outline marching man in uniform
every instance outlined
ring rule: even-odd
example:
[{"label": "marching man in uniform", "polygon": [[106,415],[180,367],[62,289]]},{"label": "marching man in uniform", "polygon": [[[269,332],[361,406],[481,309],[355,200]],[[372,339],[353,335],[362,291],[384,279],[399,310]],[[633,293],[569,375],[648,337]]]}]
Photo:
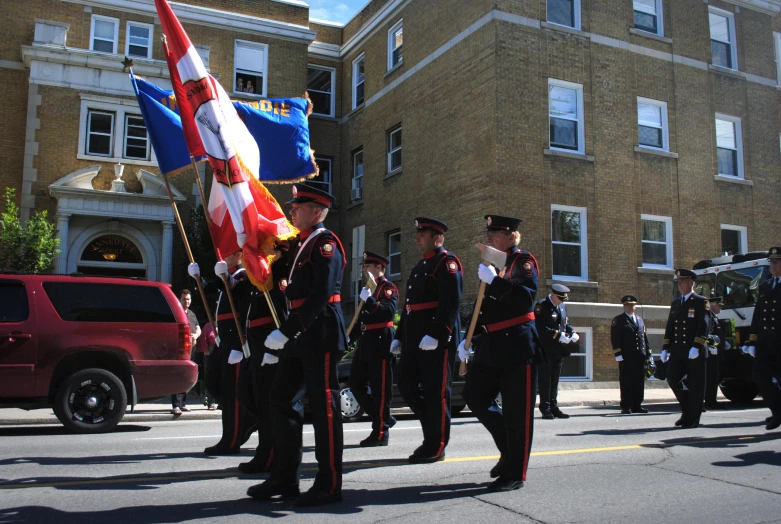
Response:
[{"label": "marching man in uniform", "polygon": [[460,323],[459,310],[463,288],[461,263],[457,257],[443,248],[444,234],[448,228],[442,221],[420,217],[415,220],[417,247],[423,257],[413,269],[407,282],[406,299],[397,332],[390,351],[401,354],[399,386],[403,398],[421,422],[425,441],[409,457],[410,463],[428,463],[445,460],[444,450],[449,440],[451,415],[450,411],[452,376],[456,348],[460,340]]},{"label": "marching man in uniform", "polygon": [[613,318],[611,326],[611,339],[615,360],[619,363],[620,400],[621,414],[640,413],[648,413],[648,409],[641,407],[644,397],[644,389],[646,374],[645,368],[648,362],[652,357],[652,351],[649,345],[646,333],[646,327],[642,318],[636,314],[637,298],[631,295],[625,295],[621,300],[625,312]]},{"label": "marching man in uniform", "polygon": [[719,296],[712,296],[709,300],[710,307],[709,316],[709,335],[713,335],[719,339],[718,345],[708,345],[708,349],[709,353],[706,360],[706,381],[704,397],[705,407],[709,410],[718,409],[717,397],[720,380],[720,368],[725,356],[725,352],[729,347],[724,335],[724,332],[719,322],[718,314],[720,313],[723,305],[723,297]]}]

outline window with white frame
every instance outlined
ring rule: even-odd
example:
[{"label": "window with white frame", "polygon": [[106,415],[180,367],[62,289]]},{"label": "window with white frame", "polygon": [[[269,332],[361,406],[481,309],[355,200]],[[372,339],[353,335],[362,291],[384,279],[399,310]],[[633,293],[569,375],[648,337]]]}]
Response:
[{"label": "window with white frame", "polygon": [[781,87],[781,33],[774,32],[773,34],[776,64],[777,68],[777,84]]},{"label": "window with white frame", "polygon": [[712,60],[713,65],[719,66],[731,69],[738,69],[737,62],[736,37],[735,28],[734,14],[714,7],[709,7],[709,18]]},{"label": "window with white frame", "polygon": [[308,65],[308,74],[307,91],[310,99],[313,105],[313,114],[333,117],[335,114],[335,98],[334,94],[335,82],[335,69],[327,67],[312,65]]},{"label": "window with white frame", "polygon": [[106,111],[90,110],[87,119],[87,133],[86,154],[112,157],[113,155],[115,113]]},{"label": "window with white frame", "polygon": [[387,155],[388,173],[391,173],[401,169],[402,165],[402,128],[400,124],[389,131],[387,137]]},{"label": "window with white frame", "polygon": [[92,15],[91,21],[90,48],[93,51],[115,54],[117,55],[119,19],[97,15]]},{"label": "window with white frame", "polygon": [[666,269],[672,268],[673,260],[672,223],[672,218],[660,216],[641,214],[641,224],[642,232],[641,236],[642,250],[642,267]]},{"label": "window with white frame", "polygon": [[580,21],[581,17],[580,8],[581,0],[547,0],[547,22],[580,30]]},{"label": "window with white frame", "polygon": [[363,148],[355,150],[352,154],[352,172],[351,195],[351,200],[354,201],[360,200],[362,197],[363,179],[364,171]]},{"label": "window with white frame", "polygon": [[141,115],[137,115],[125,114],[124,145],[124,157],[129,158],[143,160],[149,160],[150,156],[150,142],[145,124]]},{"label": "window with white frame", "polygon": [[743,178],[743,163],[742,140],[741,122],[740,118],[720,114],[716,114],[715,124],[717,152],[718,175]]},{"label": "window with white frame", "polygon": [[388,32],[388,71],[403,61],[402,49],[403,39],[403,20],[399,20],[396,24],[394,24]]},{"label": "window with white frame", "polygon": [[138,22],[128,21],[126,28],[126,42],[125,55],[147,59],[152,59],[153,25]]},{"label": "window with white frame", "polygon": [[662,0],[633,0],[634,12],[634,25],[635,29],[659,35],[663,35],[662,18]]},{"label": "window with white frame", "polygon": [[332,169],[332,158],[320,156],[315,156],[315,160],[319,171],[316,177],[307,181],[307,184],[326,192],[331,193]]},{"label": "window with white frame", "polygon": [[721,251],[723,255],[729,255],[742,254],[748,252],[747,233],[747,227],[735,225],[721,224]]},{"label": "window with white frame", "polygon": [[352,62],[352,109],[355,109],[364,103],[364,81],[365,83],[364,67],[365,57],[363,53]]},{"label": "window with white frame", "polygon": [[553,79],[549,79],[549,130],[550,148],[580,153],[584,153],[584,122],[583,99],[583,85]]},{"label": "window with white frame", "polygon": [[128,164],[155,166],[156,160],[146,127],[135,100],[114,98],[88,94],[82,94],[77,158],[82,160],[117,161]]},{"label": "window with white frame", "polygon": [[268,45],[259,43],[240,40],[236,40],[234,50],[234,77],[233,92],[249,95],[265,96],[266,91],[268,60]]},{"label": "window with white frame", "polygon": [[387,274],[389,277],[400,276],[401,272],[400,259],[401,261],[401,232],[399,231],[389,232],[387,236],[387,255],[389,260],[389,264],[387,268]]},{"label": "window with white frame", "polygon": [[587,231],[586,208],[556,205],[552,205],[551,210],[552,244],[552,275],[554,279],[571,280],[587,280],[588,273],[587,268]]},{"label": "window with white frame", "polygon": [[638,97],[637,101],[638,113],[638,142],[639,146],[667,151],[669,149],[668,132],[667,107],[666,102],[659,101]]},{"label": "window with white frame", "polygon": [[592,380],[593,356],[593,329],[590,327],[579,327],[573,326],[574,332],[578,333],[580,337],[577,343],[571,343],[567,345],[568,350],[573,352],[564,360],[562,367],[560,376],[563,381],[587,381]]}]

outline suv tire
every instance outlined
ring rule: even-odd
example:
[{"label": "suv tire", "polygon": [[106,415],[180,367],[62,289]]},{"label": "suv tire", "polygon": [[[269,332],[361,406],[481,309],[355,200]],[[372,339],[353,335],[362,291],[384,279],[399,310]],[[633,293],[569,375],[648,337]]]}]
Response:
[{"label": "suv tire", "polygon": [[56,416],[65,427],[77,433],[104,433],[113,430],[124,416],[127,404],[127,394],[123,383],[116,375],[104,369],[92,368],[79,371],[66,378],[59,386],[54,401],[53,408]]}]

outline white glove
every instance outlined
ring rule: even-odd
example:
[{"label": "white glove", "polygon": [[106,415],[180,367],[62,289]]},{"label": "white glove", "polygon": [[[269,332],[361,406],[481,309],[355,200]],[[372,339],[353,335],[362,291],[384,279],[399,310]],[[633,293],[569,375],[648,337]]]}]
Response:
[{"label": "white glove", "polygon": [[621,362],[623,361],[623,357],[620,355],[619,355],[615,357],[616,362]]},{"label": "white glove", "polygon": [[360,293],[360,300],[366,302],[368,298],[372,295],[372,293],[370,289],[366,287],[363,287]]},{"label": "white glove", "polygon": [[285,345],[289,340],[278,328],[268,335],[264,343],[264,345],[270,349],[276,350],[283,349]]},{"label": "white glove", "polygon": [[262,360],[261,367],[265,365],[269,365],[276,364],[279,362],[279,358],[276,356],[270,353],[265,353]]},{"label": "white glove", "polygon": [[755,353],[756,351],[755,346],[745,346],[745,348],[746,348],[744,352],[747,353],[753,357],[755,357]]},{"label": "white glove", "polygon": [[194,263],[189,264],[188,267],[188,272],[191,277],[196,278],[200,275],[200,269],[198,263],[192,262]]},{"label": "white glove", "polygon": [[350,340],[351,340],[349,334],[347,337],[347,343],[349,346]]},{"label": "white glove", "polygon": [[481,263],[478,270],[478,278],[487,284],[490,284],[497,275],[495,268],[492,266],[487,266]]},{"label": "white glove", "polygon": [[390,352],[395,355],[399,355],[401,353],[402,347],[401,341],[397,339],[394,339],[391,344],[390,347]]},{"label": "white glove", "polygon": [[229,274],[227,262],[223,261],[219,261],[215,264],[214,271],[217,276],[224,277],[228,277]]},{"label": "white glove", "polygon": [[571,342],[576,343],[579,339],[580,337],[578,333],[574,333],[570,336]]},{"label": "white glove", "polygon": [[725,346],[724,346],[726,351],[729,351],[732,347],[730,343],[728,343],[730,342],[725,340],[724,342]]},{"label": "white glove", "polygon": [[239,351],[235,350],[231,350],[231,353],[229,354],[228,361],[229,364],[236,364],[240,362],[243,358],[243,353]]},{"label": "white glove", "polygon": [[438,344],[438,340],[427,335],[424,336],[419,345],[420,350],[433,350],[437,348]]},{"label": "white glove", "polygon": [[245,340],[245,342],[243,346],[242,347],[243,356],[250,359],[251,353],[249,346],[248,341]]},{"label": "white glove", "polygon": [[713,355],[717,355],[718,349],[718,347],[716,346],[710,346],[709,344],[708,348],[709,352]]},{"label": "white glove", "polygon": [[563,344],[569,344],[572,340],[570,337],[562,333],[559,338],[559,342]]},{"label": "white glove", "polygon": [[661,362],[662,362],[666,363],[669,359],[669,351],[667,350],[662,350],[661,355]]},{"label": "white glove", "polygon": [[465,362],[469,361],[468,360],[469,354],[469,350],[465,348],[466,339],[462,340],[458,347],[458,354],[460,361]]},{"label": "white glove", "polygon": [[699,355],[699,351],[697,348],[693,347],[692,347],[689,352],[688,358],[691,359],[696,359]]}]

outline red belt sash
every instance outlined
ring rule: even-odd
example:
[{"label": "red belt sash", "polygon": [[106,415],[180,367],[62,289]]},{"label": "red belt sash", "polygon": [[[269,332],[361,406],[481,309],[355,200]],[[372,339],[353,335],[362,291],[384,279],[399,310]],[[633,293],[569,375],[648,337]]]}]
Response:
[{"label": "red belt sash", "polygon": [[[306,297],[301,299],[290,300],[290,305],[291,309],[296,309],[302,305],[306,301]],[[339,294],[334,294],[329,298],[328,303],[337,303],[341,301],[341,298]]]},{"label": "red belt sash", "polygon": [[273,317],[269,316],[250,320],[247,327],[252,328],[267,325],[273,323]]},{"label": "red belt sash", "polygon": [[498,331],[526,323],[531,321],[535,319],[535,316],[533,312],[517,317],[503,321],[491,324],[486,325],[485,327],[488,332],[493,332]]},{"label": "red belt sash", "polygon": [[434,302],[429,302],[414,304],[407,305],[406,308],[408,313],[415,311],[433,309],[439,306],[439,301],[432,301]]},{"label": "red belt sash", "polygon": [[232,320],[234,317],[232,312],[230,313],[217,314],[217,319],[218,321],[223,320]]},{"label": "red belt sash", "polygon": [[393,321],[389,321],[387,322],[371,324],[361,324],[361,331],[366,331],[387,328],[393,328]]}]

